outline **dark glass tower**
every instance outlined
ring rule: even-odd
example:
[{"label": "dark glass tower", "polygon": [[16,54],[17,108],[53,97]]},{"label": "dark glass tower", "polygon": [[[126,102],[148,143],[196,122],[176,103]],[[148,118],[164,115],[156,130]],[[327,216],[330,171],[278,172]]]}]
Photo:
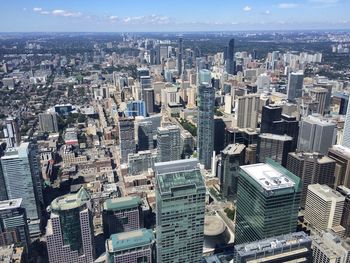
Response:
[{"label": "dark glass tower", "polygon": [[228,51],[227,53],[226,68],[227,73],[232,74],[236,73],[235,72],[234,52],[234,39],[231,39],[229,42]]}]

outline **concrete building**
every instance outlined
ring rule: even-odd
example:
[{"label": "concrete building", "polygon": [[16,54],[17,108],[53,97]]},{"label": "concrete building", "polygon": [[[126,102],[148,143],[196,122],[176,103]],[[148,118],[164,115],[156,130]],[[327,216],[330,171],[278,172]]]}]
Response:
[{"label": "concrete building", "polygon": [[335,177],[334,187],[341,185],[343,185],[348,188],[350,188],[350,148],[344,147],[340,145],[334,145],[329,149],[328,154],[328,156],[336,162]]},{"label": "concrete building", "polygon": [[309,116],[302,119],[300,123],[299,135],[298,146],[298,151],[311,152],[317,152],[324,155],[327,154],[328,150],[331,146],[335,144],[337,130],[336,129],[336,124],[330,120],[321,117],[313,116]]},{"label": "concrete building", "polygon": [[110,235],[122,232],[126,232],[136,230],[143,226],[143,222],[142,209],[141,207],[142,203],[140,197],[136,196],[130,196],[118,198],[108,199],[103,203],[103,211],[102,215],[104,234],[107,239]]},{"label": "concrete building", "polygon": [[134,123],[134,118],[119,118],[118,125],[119,136],[120,158],[120,163],[127,163],[128,154],[133,154],[136,150],[135,142]]},{"label": "concrete building", "polygon": [[298,71],[300,72],[294,72],[290,73],[288,77],[287,96],[288,100],[293,102],[294,101],[298,98],[302,97],[302,93],[303,85],[304,75],[302,71]]},{"label": "concrete building", "polygon": [[148,171],[149,168],[153,168],[155,162],[156,162],[157,158],[157,154],[156,152],[146,151],[139,151],[138,153],[130,154],[129,153],[128,160],[128,169],[129,175],[138,175]]},{"label": "concrete building", "polygon": [[265,162],[267,158],[269,158],[280,164],[285,167],[287,163],[288,153],[292,151],[293,138],[289,136],[285,135],[279,135],[267,133],[259,134],[259,137],[257,147],[257,159],[261,162]]},{"label": "concrete building", "polygon": [[17,118],[9,117],[5,120],[5,123],[3,131],[4,136],[6,140],[7,149],[8,148],[18,147],[20,144],[21,138],[19,129],[18,122]]},{"label": "concrete building", "polygon": [[326,185],[314,184],[308,186],[308,190],[306,199],[305,210],[305,215],[304,217],[310,227],[314,229],[319,233],[328,229],[332,229],[334,227],[340,226],[342,215],[344,205],[345,197],[340,194]]},{"label": "concrete building", "polygon": [[81,188],[77,193],[65,195],[57,198],[52,202],[50,207],[51,211],[51,215],[46,228],[46,234],[49,263],[75,262],[79,263],[94,262],[95,255],[93,223],[92,221],[91,202],[91,198],[85,189]]},{"label": "concrete building", "polygon": [[317,87],[315,88],[310,90],[310,95],[313,99],[314,100],[318,102],[318,104],[317,113],[322,115],[325,113],[326,109],[326,102],[328,91],[327,89],[319,87]]},{"label": "concrete building", "polygon": [[229,144],[221,153],[221,177],[222,179],[220,183],[221,192],[224,197],[227,198],[235,199],[237,194],[237,188],[239,172],[239,166],[244,165],[245,163],[245,145],[241,144]]},{"label": "concrete building", "polygon": [[312,252],[311,248],[312,240],[306,233],[302,232],[295,232],[288,234],[282,235],[253,242],[236,245],[234,249],[235,260],[233,261],[236,263],[271,262],[303,262],[312,263]]},{"label": "concrete building", "polygon": [[345,197],[344,207],[342,215],[341,224],[342,228],[343,226],[345,230],[345,235],[346,237],[350,237],[350,189],[345,187],[346,186],[338,186],[336,189],[337,191]]},{"label": "concrete building", "polygon": [[215,97],[215,89],[208,84],[204,82],[198,88],[197,107],[198,105],[197,126],[197,149],[199,162],[207,169],[211,168],[211,163],[212,154],[214,150],[214,119]]},{"label": "concrete building", "polygon": [[179,127],[175,125],[170,125],[172,126],[163,127],[159,127],[157,130],[157,161],[159,162],[163,162],[172,161],[180,159],[181,155],[181,148],[180,129]]},{"label": "concrete building", "polygon": [[18,147],[7,149],[4,156],[1,158],[1,162],[8,199],[15,199],[22,198],[22,205],[26,210],[27,216],[30,221],[29,224],[29,230],[32,237],[40,234],[41,204],[43,203],[42,184],[40,176],[39,163],[37,157],[37,151],[35,145],[27,143],[23,143]]},{"label": "concrete building", "polygon": [[151,263],[155,262],[154,258],[155,238],[152,230],[143,228],[133,231],[111,235],[109,239],[106,240],[106,263],[140,263],[138,262],[147,263]]},{"label": "concrete building", "polygon": [[238,96],[237,98],[236,115],[237,123],[237,127],[240,128],[250,128],[254,129],[257,127],[258,119],[258,111],[259,105],[260,95],[254,94],[248,94],[250,95]]},{"label": "concrete building", "polygon": [[[268,159],[267,162],[263,163],[241,166],[238,182],[236,213],[235,243],[240,244],[259,240],[279,235],[291,233],[296,230],[298,218],[298,212],[300,200],[301,180],[280,165]],[[275,209],[277,205],[280,209]]]},{"label": "concrete building", "polygon": [[306,198],[309,185],[318,183],[321,184],[325,184],[331,187],[335,186],[334,185],[334,176],[336,164],[334,160],[326,156],[323,156],[316,153],[292,152],[288,154],[287,166],[285,167],[291,172],[300,178],[303,184],[301,195],[301,207],[305,207]]},{"label": "concrete building", "polygon": [[205,183],[199,168],[198,160],[194,159],[182,160],[155,164],[156,186],[156,220],[157,242],[157,262],[167,263],[178,262],[183,262],[200,263],[202,259],[204,232],[205,199],[206,191]]},{"label": "concrete building", "polygon": [[57,115],[56,113],[40,113],[39,116],[39,127],[40,131],[45,132],[51,132],[55,133],[58,132]]},{"label": "concrete building", "polygon": [[343,133],[343,141],[342,145],[345,147],[350,148],[350,101],[349,99],[347,110]]}]

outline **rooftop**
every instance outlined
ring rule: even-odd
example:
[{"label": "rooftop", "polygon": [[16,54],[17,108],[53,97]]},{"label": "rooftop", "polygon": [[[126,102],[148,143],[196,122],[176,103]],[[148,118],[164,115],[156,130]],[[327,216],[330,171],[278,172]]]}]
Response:
[{"label": "rooftop", "polygon": [[245,145],[236,143],[237,144],[229,144],[222,152],[223,154],[232,155],[239,154],[245,149]]},{"label": "rooftop", "polygon": [[334,199],[335,199],[338,201],[344,201],[345,199],[345,197],[340,193],[329,187],[328,185],[313,184],[308,186],[308,190],[312,191],[313,192],[323,199],[323,200],[330,201]]},{"label": "rooftop", "polygon": [[0,211],[3,210],[13,209],[18,208],[20,207],[22,202],[22,198],[17,198],[19,199],[14,199],[2,201],[0,201]]},{"label": "rooftop", "polygon": [[58,211],[69,210],[77,208],[85,204],[86,204],[86,202],[90,200],[90,196],[86,190],[82,187],[77,193],[70,194],[59,197],[53,200],[51,204],[51,209],[54,211]]},{"label": "rooftop", "polygon": [[119,210],[126,209],[137,208],[142,203],[140,197],[136,196],[128,196],[126,197],[122,197],[118,198],[108,199],[104,202],[103,206],[104,210]]},{"label": "rooftop", "polygon": [[294,139],[290,136],[286,135],[280,135],[268,133],[263,133],[259,135],[260,138],[269,139],[271,139],[281,141],[291,141]]},{"label": "rooftop", "polygon": [[106,242],[107,244],[107,251],[110,253],[121,251],[144,246],[151,244],[154,240],[155,238],[153,233],[152,230],[143,228],[138,230],[116,234],[112,234],[109,239],[108,238]]},{"label": "rooftop", "polygon": [[348,158],[350,158],[350,148],[344,147],[346,146],[338,145],[333,145],[331,149],[332,150],[345,156]]},{"label": "rooftop", "polygon": [[297,182],[293,181],[295,180],[288,175],[292,174],[286,170],[281,166],[279,167],[282,169],[278,169],[274,166],[269,163],[260,163],[256,164],[246,165],[240,167],[244,172],[254,180],[263,188],[268,191],[280,189],[290,188],[294,188]]}]

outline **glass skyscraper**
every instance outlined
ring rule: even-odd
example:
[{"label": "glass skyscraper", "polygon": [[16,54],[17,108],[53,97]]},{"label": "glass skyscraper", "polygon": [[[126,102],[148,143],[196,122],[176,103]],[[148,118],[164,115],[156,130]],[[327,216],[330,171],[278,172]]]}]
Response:
[{"label": "glass skyscraper", "polygon": [[157,262],[167,263],[182,262],[200,263],[202,258],[204,235],[205,198],[206,192],[205,183],[199,168],[198,160],[194,159],[187,159],[177,161],[158,163],[155,164],[156,183],[156,200]]},{"label": "glass skyscraper", "polygon": [[207,83],[202,83],[198,88],[198,98],[197,102],[198,106],[197,127],[197,147],[199,162],[204,165],[206,169],[211,169],[211,159],[213,154],[214,148],[214,118],[215,96],[215,92],[214,88]]},{"label": "glass skyscraper", "polygon": [[264,163],[241,166],[240,175],[238,181],[238,187],[236,216],[235,243],[238,244],[255,241],[279,235],[287,234],[295,231],[297,226],[299,205],[300,201],[301,182],[299,178],[272,160],[268,160]]}]

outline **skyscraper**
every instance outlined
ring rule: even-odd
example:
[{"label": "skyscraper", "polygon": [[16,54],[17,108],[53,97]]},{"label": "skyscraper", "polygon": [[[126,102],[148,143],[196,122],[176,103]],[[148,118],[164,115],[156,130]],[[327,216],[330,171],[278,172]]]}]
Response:
[{"label": "skyscraper", "polygon": [[139,229],[137,230],[123,233],[115,234],[111,235],[109,239],[106,240],[106,263],[154,263],[154,256],[155,238],[152,230],[148,229]]},{"label": "skyscraper", "polygon": [[19,147],[21,138],[18,125],[18,121],[17,118],[9,117],[5,120],[5,125],[3,130],[4,136],[6,139],[7,148]]},{"label": "skyscraper", "polygon": [[139,175],[143,173],[148,171],[149,168],[153,168],[155,161],[156,163],[157,157],[157,153],[153,151],[139,151],[138,153],[130,154],[129,153],[128,160],[128,170],[129,174],[127,175]]},{"label": "skyscraper", "polygon": [[152,88],[148,88],[143,90],[143,98],[145,102],[145,106],[147,115],[154,113],[154,89]]},{"label": "skyscraper", "polygon": [[336,187],[340,185],[344,185],[345,187],[350,188],[350,149],[346,147],[339,145],[334,145],[329,149],[328,154],[328,156],[336,162],[335,177],[334,187]]},{"label": "skyscraper", "polygon": [[34,144],[23,143],[18,147],[7,149],[4,156],[1,159],[2,166],[8,199],[15,199],[22,198],[22,204],[26,211],[28,219],[30,220],[29,227],[30,234],[34,236],[40,234],[40,230],[41,206],[43,202],[42,186],[39,171],[39,165],[37,157],[37,151]]},{"label": "skyscraper", "polygon": [[200,163],[203,164],[206,169],[211,169],[211,162],[212,154],[214,150],[214,117],[215,97],[215,93],[214,88],[207,83],[202,83],[198,88],[198,95],[197,102],[198,106],[197,125],[197,149]]},{"label": "skyscraper", "polygon": [[118,127],[119,135],[120,159],[120,163],[127,163],[128,154],[133,153],[136,151],[135,141],[134,126],[134,118],[119,118]]},{"label": "skyscraper", "polygon": [[200,263],[202,258],[203,249],[204,231],[205,200],[206,190],[205,183],[201,173],[196,158],[176,161],[160,163],[155,163],[156,187],[156,218],[157,240],[157,262],[167,263],[178,262],[183,262]]},{"label": "skyscraper", "polygon": [[235,56],[234,47],[234,39],[230,39],[228,47],[227,55],[226,66],[226,72],[229,74],[235,74],[235,67],[234,54]]},{"label": "skyscraper", "polygon": [[308,189],[305,207],[305,213],[304,218],[308,223],[308,225],[314,229],[319,233],[328,229],[335,227],[340,226],[342,215],[345,199],[340,193],[332,189],[326,185],[314,184],[308,186]]},{"label": "skyscraper", "polygon": [[152,150],[153,148],[153,126],[151,121],[149,120],[145,121],[143,121],[137,122],[137,127],[138,127],[137,131],[138,137],[138,149],[139,151]]},{"label": "skyscraper", "polygon": [[229,144],[221,153],[221,177],[222,179],[220,183],[221,192],[224,197],[229,198],[235,199],[237,194],[237,188],[239,172],[239,166],[244,165],[245,163],[245,145],[241,144]]},{"label": "skyscraper", "polygon": [[313,99],[317,101],[318,103],[317,113],[322,115],[325,113],[326,109],[326,102],[328,91],[327,89],[319,87],[317,87],[315,88],[310,90],[310,95]]},{"label": "skyscraper", "polygon": [[75,262],[93,262],[95,257],[94,246],[94,237],[91,207],[91,198],[84,188],[82,188],[76,193],[67,195],[56,198],[51,204],[51,214],[47,225],[46,232],[48,256],[50,263]]},{"label": "skyscraper", "polygon": [[287,97],[289,101],[294,101],[302,96],[303,83],[304,77],[304,73],[301,71],[297,72],[291,72],[289,75],[288,80],[287,93]]},{"label": "skyscraper", "polygon": [[248,94],[250,95],[238,96],[237,99],[237,110],[236,115],[237,123],[237,127],[242,128],[251,128],[255,129],[257,127],[258,119],[258,108],[260,97],[260,95],[254,94]]},{"label": "skyscraper", "polygon": [[181,76],[183,72],[182,71],[183,55],[183,40],[181,36],[178,41],[178,48],[177,65],[178,75]]},{"label": "skyscraper", "polygon": [[300,123],[299,135],[298,144],[298,150],[308,152],[317,152],[324,155],[327,154],[328,150],[331,146],[335,144],[336,136],[336,124],[329,120],[324,118],[313,116],[309,116],[302,119]]},{"label": "skyscraper", "polygon": [[301,195],[301,207],[305,207],[306,198],[307,194],[307,189],[308,185],[318,183],[327,185],[333,188],[335,179],[334,175],[336,166],[336,162],[332,159],[326,156],[321,155],[316,153],[292,152],[288,154],[287,164],[286,168],[291,172],[300,178],[303,183]]},{"label": "skyscraper", "polygon": [[279,235],[291,233],[296,230],[298,218],[298,212],[300,200],[301,180],[278,164],[269,159],[266,163],[263,163],[241,166],[240,174],[238,182],[236,213],[235,244],[240,244],[254,241]]},{"label": "skyscraper", "polygon": [[261,125],[260,130],[261,133],[272,133],[272,130],[276,130],[274,126],[275,126],[275,123],[280,121],[281,120],[282,108],[281,106],[269,105],[267,105],[262,107]]},{"label": "skyscraper", "polygon": [[343,141],[342,145],[346,147],[350,148],[350,99],[348,103],[347,111],[345,119],[344,129],[343,132]]},{"label": "skyscraper", "polygon": [[345,197],[343,213],[342,212],[341,226],[345,228],[345,235],[346,237],[350,237],[350,189],[349,189],[344,186],[339,186],[335,189]]},{"label": "skyscraper", "polygon": [[159,127],[157,130],[157,161],[159,162],[163,162],[172,161],[180,159],[181,155],[181,146],[180,129],[179,127],[175,125],[170,125],[172,126],[163,127]]},{"label": "skyscraper", "polygon": [[141,116],[146,117],[147,114],[146,109],[145,102],[142,100],[139,100],[135,101],[128,101],[127,104],[127,108],[124,113],[125,113],[126,117],[132,117]]},{"label": "skyscraper", "polygon": [[56,113],[40,113],[39,116],[39,127],[40,131],[45,132],[58,132],[57,115]]}]

